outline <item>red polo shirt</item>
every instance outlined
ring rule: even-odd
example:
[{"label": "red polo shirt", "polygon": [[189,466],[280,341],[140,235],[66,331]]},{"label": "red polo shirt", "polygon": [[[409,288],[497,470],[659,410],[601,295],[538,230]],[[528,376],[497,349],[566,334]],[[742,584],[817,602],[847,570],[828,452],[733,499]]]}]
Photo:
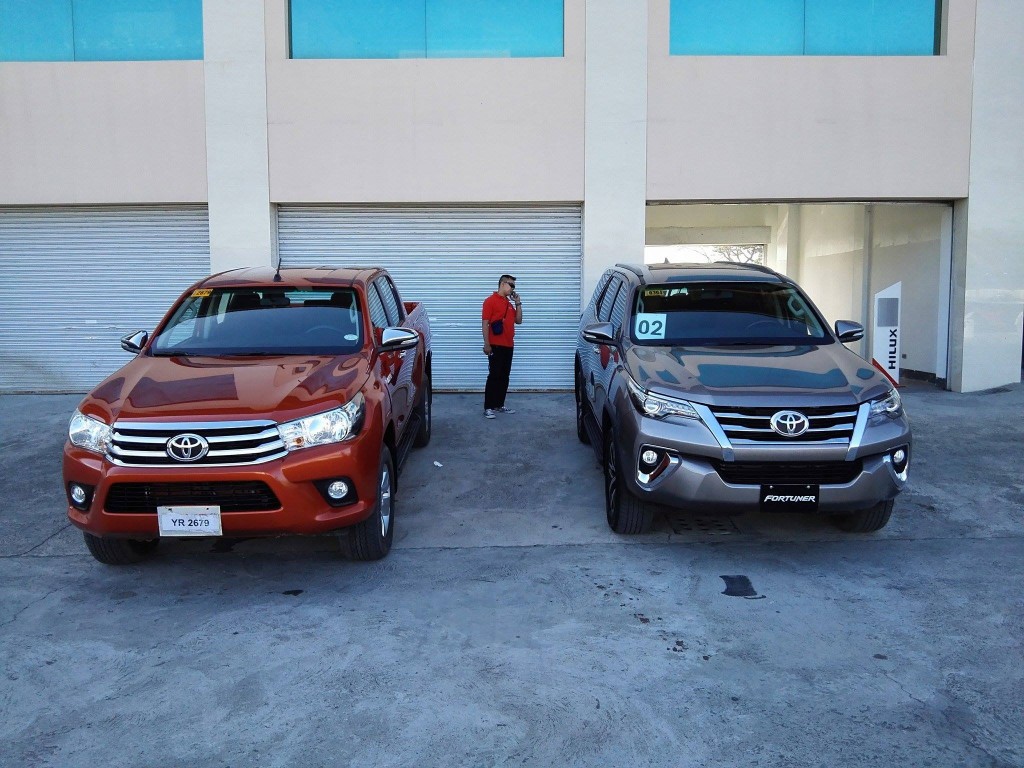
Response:
[{"label": "red polo shirt", "polygon": [[491,329],[489,337],[491,345],[495,346],[512,347],[514,343],[516,309],[508,298],[502,296],[497,292],[495,292],[483,302],[482,313],[482,319],[489,324],[499,320],[505,321],[502,334],[495,334]]}]

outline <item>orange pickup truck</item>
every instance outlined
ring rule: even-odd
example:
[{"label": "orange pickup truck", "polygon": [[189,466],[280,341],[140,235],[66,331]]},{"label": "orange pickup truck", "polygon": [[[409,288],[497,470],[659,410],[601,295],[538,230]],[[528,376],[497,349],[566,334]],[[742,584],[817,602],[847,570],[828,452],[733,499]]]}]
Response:
[{"label": "orange pickup truck", "polygon": [[90,553],[102,563],[117,565],[142,561],[165,538],[223,536],[236,537],[336,533],[344,555],[357,560],[381,559],[388,553],[394,536],[396,476],[412,446],[427,445],[431,432],[431,334],[426,310],[417,302],[403,302],[388,272],[378,268],[238,269],[209,277],[186,290],[150,336],[145,330],[123,338],[122,347],[137,356],[91,391],[72,416],[62,462],[70,522],[82,529]]}]

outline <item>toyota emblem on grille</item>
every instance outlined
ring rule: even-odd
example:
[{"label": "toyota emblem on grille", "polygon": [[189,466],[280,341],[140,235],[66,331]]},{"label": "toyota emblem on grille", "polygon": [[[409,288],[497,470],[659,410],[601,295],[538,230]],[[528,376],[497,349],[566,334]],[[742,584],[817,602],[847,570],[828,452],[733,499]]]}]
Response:
[{"label": "toyota emblem on grille", "polygon": [[209,444],[202,436],[192,433],[185,433],[174,436],[166,443],[166,452],[169,457],[181,462],[194,462],[204,457],[209,449]]},{"label": "toyota emblem on grille", "polygon": [[810,425],[809,420],[806,416],[799,412],[786,410],[775,413],[770,420],[770,426],[777,433],[786,437],[794,437],[802,435],[809,429]]}]

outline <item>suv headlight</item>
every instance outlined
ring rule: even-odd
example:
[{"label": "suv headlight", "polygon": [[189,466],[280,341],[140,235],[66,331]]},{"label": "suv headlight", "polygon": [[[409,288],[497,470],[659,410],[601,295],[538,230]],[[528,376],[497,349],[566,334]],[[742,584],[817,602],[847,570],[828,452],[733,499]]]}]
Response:
[{"label": "suv headlight", "polygon": [[677,416],[685,418],[699,419],[699,415],[690,403],[684,400],[666,397],[649,392],[636,383],[628,374],[624,374],[628,391],[631,399],[639,411],[649,417],[659,419],[669,416]]},{"label": "suv headlight", "polygon": [[100,454],[106,454],[111,442],[112,431],[111,427],[93,418],[84,415],[76,409],[69,423],[69,439],[72,444],[83,449]]},{"label": "suv headlight", "polygon": [[902,412],[902,403],[900,395],[896,389],[892,389],[885,397],[871,401],[870,408],[870,412],[871,416],[876,416],[887,415],[893,417],[899,416]]},{"label": "suv headlight", "polygon": [[353,399],[345,405],[335,409],[279,425],[278,431],[288,451],[345,441],[356,435],[362,426],[365,410],[365,400],[363,394],[358,392]]}]

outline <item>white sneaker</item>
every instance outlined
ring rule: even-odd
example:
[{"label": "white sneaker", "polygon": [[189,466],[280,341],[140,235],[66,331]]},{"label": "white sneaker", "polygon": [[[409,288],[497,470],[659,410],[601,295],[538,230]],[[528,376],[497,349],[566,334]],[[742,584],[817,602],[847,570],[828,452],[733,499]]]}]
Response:
[{"label": "white sneaker", "polygon": [[484,417],[488,419],[496,419],[496,414],[494,409],[484,409]]},{"label": "white sneaker", "polygon": [[503,406],[494,410],[498,413],[511,414],[517,413],[514,409],[507,407]]}]

